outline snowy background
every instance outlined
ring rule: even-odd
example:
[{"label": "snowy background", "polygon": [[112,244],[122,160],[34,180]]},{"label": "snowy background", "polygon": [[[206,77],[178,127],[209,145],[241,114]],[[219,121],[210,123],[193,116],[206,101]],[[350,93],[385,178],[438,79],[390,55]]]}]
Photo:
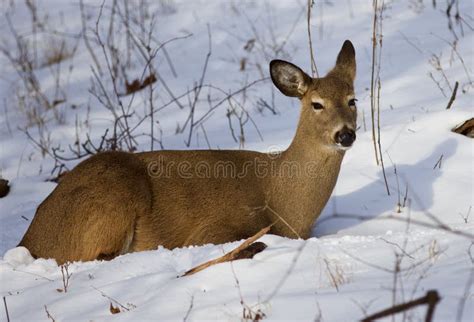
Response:
[{"label": "snowy background", "polygon": [[[183,272],[236,247],[240,242],[170,250],[166,249],[124,255],[113,260],[70,264],[70,282],[65,293],[60,267],[53,260],[33,259],[17,245],[33,218],[37,206],[54,189],[57,176],[88,156],[84,146],[93,152],[100,147],[139,151],[166,149],[226,148],[265,151],[285,148],[293,137],[299,112],[297,100],[282,96],[268,80],[268,62],[275,58],[288,59],[310,73],[306,1],[106,1],[102,7],[99,1],[3,1],[0,5],[0,176],[10,181],[12,191],[0,201],[0,288],[11,321],[200,320],[253,320],[257,315],[267,320],[354,321],[382,309],[422,296],[430,289],[436,289],[442,298],[436,309],[434,321],[472,321],[474,313],[473,283],[474,269],[473,152],[473,140],[450,131],[453,127],[474,116],[474,5],[472,1],[385,1],[383,9],[380,107],[381,141],[390,195],[386,191],[381,167],[376,165],[371,131],[370,104],[373,8],[371,0],[316,1],[312,8],[311,25],[314,55],[320,76],[330,69],[344,40],[349,38],[356,48],[358,69],[356,84],[359,112],[357,142],[346,155],[335,191],[313,230],[313,237],[305,241],[268,235],[261,238],[269,247],[253,259],[221,264],[188,277],[176,278]],[[426,307],[419,307],[396,316],[395,321],[424,321]],[[142,82],[153,73],[156,82],[128,95],[126,83]],[[460,85],[451,110],[445,110],[456,80]],[[6,321],[6,309],[0,309],[0,321]],[[121,311],[112,315],[111,303]]]}]

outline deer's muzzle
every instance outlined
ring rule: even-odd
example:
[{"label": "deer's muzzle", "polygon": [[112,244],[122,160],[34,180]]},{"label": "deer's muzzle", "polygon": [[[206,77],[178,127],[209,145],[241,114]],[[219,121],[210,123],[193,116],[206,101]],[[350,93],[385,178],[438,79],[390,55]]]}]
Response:
[{"label": "deer's muzzle", "polygon": [[335,139],[336,143],[339,144],[344,147],[351,147],[356,138],[356,136],[355,131],[347,128],[344,128],[340,131],[336,132]]}]

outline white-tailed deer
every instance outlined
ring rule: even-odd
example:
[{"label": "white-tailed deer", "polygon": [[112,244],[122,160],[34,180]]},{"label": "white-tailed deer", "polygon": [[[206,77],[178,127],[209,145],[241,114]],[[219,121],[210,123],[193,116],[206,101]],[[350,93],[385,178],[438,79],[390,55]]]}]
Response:
[{"label": "white-tailed deer", "polygon": [[282,236],[308,238],[312,227],[326,203],[335,185],[345,151],[352,145],[355,139],[356,109],[353,84],[356,72],[355,52],[351,41],[345,41],[339,54],[334,68],[323,78],[312,78],[291,63],[275,60],[270,63],[270,72],[273,83],[283,94],[301,99],[301,114],[295,137],[288,149],[277,155],[248,151],[212,150],[146,152],[142,153],[108,152],[98,154],[84,161],[63,177],[57,187],[38,208],[32,223],[19,245],[24,246],[36,257],[54,258],[58,262],[100,259],[110,259],[123,253],[154,249],[160,245],[170,248],[209,243],[219,244],[246,238],[272,223],[271,233]]}]

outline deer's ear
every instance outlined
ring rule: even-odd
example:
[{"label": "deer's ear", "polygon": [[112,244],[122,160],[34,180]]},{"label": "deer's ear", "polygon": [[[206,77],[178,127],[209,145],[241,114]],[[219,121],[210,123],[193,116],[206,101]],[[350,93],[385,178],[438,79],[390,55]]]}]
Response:
[{"label": "deer's ear", "polygon": [[343,45],[339,53],[337,58],[336,65],[330,73],[346,81],[351,83],[354,81],[356,74],[356,67],[355,50],[353,45],[350,40],[346,40]]},{"label": "deer's ear", "polygon": [[271,78],[275,86],[285,95],[293,97],[297,97],[301,98],[307,91],[311,82],[311,78],[298,67],[288,62],[280,60],[272,60],[270,63],[270,72]]}]

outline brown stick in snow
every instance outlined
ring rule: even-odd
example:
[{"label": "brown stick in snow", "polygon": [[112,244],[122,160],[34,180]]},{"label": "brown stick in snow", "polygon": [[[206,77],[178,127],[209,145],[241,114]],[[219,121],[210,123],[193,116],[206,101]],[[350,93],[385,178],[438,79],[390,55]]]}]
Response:
[{"label": "brown stick in snow", "polygon": [[217,264],[235,260],[239,259],[252,258],[256,254],[264,250],[267,247],[263,242],[253,243],[268,232],[273,225],[273,224],[264,228],[258,232],[254,235],[245,240],[243,243],[233,250],[218,258],[204,263],[197,266],[187,271],[182,275],[180,277],[188,276],[194,274],[211,266]]},{"label": "brown stick in snow", "polygon": [[446,109],[450,109],[456,97],[457,91],[459,84],[457,80],[455,83],[455,85],[453,91],[447,106]]},{"label": "brown stick in snow", "polygon": [[9,313],[7,305],[6,298],[7,297],[3,296],[3,299],[5,311],[7,320],[7,322],[11,322],[10,321]]},{"label": "brown stick in snow", "polygon": [[368,322],[373,321],[380,318],[392,315],[408,310],[416,306],[426,304],[428,305],[428,309],[425,318],[425,322],[431,322],[434,312],[437,303],[439,302],[440,298],[436,290],[429,290],[426,295],[422,297],[402,304],[396,305],[390,308],[381,311],[363,319],[361,322]]}]

